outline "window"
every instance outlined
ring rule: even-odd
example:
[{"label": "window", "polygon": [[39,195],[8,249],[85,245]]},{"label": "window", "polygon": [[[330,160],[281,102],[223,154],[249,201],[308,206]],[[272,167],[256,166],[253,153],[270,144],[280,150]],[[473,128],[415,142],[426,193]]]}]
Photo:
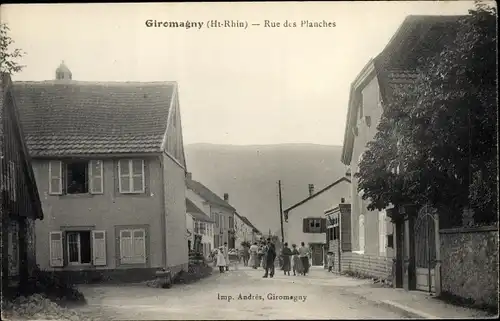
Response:
[{"label": "window", "polygon": [[101,160],[92,160],[90,161],[73,161],[69,162],[55,161],[49,161],[49,194],[55,195],[72,194],[85,194],[90,192],[92,194],[103,194],[103,165]]},{"label": "window", "polygon": [[380,255],[384,256],[386,254],[387,242],[387,236],[386,238],[387,231],[386,214],[385,210],[379,212],[379,218],[378,216],[379,222],[379,251]]},{"label": "window", "polygon": [[[106,265],[106,242],[105,231],[89,230],[83,231],[66,231],[68,232],[57,231],[49,233],[50,263],[51,267],[63,267],[65,260],[69,266],[70,265],[92,264],[98,266]],[[65,239],[63,239],[63,233],[65,233]],[[63,246],[63,240],[65,240],[65,246]],[[62,251],[65,247],[66,251]]]},{"label": "window", "polygon": [[226,229],[226,221],[224,216],[221,216],[222,222],[221,227],[222,229]]},{"label": "window", "polygon": [[360,252],[364,252],[365,246],[365,228],[364,215],[360,215],[359,218],[359,250]]},{"label": "window", "polygon": [[303,221],[303,232],[306,233],[325,233],[326,231],[326,219],[316,218],[304,218]]},{"label": "window", "polygon": [[340,238],[339,231],[339,226],[335,226],[333,229],[333,238],[334,240],[338,240]]},{"label": "window", "polygon": [[90,231],[82,231],[80,232],[68,232],[66,237],[67,243],[67,250],[68,262],[70,265],[77,264],[90,264],[91,260]]},{"label": "window", "polygon": [[135,159],[133,160],[120,160],[118,164],[119,172],[119,187],[120,193],[145,193],[145,181],[144,160]]},{"label": "window", "polygon": [[232,229],[234,228],[234,221],[233,217],[229,217],[229,228]]},{"label": "window", "polygon": [[215,223],[216,228],[219,228],[219,220],[220,218],[218,214],[216,213],[214,213],[214,217]]},{"label": "window", "polygon": [[120,230],[120,264],[141,264],[146,263],[146,250],[145,229],[129,229],[125,230]]}]

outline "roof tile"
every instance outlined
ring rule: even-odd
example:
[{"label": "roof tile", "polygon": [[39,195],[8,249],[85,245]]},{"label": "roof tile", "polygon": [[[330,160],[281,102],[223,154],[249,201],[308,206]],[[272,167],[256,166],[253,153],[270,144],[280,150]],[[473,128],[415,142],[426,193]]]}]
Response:
[{"label": "roof tile", "polygon": [[136,153],[159,152],[165,131],[169,111],[176,84],[171,82],[136,83],[116,82],[103,83],[68,81],[45,81],[43,82],[15,82],[13,89],[28,147],[32,156],[55,156],[106,153]]}]

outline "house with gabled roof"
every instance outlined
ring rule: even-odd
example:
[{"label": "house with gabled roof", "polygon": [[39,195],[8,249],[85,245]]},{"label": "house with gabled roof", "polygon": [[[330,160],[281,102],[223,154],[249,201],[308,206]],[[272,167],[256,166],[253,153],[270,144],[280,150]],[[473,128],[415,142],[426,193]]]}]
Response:
[{"label": "house with gabled roof", "polygon": [[257,235],[259,232],[257,228],[253,225],[247,217],[243,216],[236,212],[235,211],[234,229],[235,233],[234,234],[235,241],[234,242],[236,248],[240,247],[242,242],[248,242],[253,243],[257,241]]},{"label": "house with gabled roof", "polygon": [[228,203],[229,199],[229,193],[224,193],[223,198],[220,197],[203,184],[197,181],[192,179],[192,174],[188,172],[186,180],[187,197],[206,213],[210,215],[210,218],[214,220],[214,230],[213,237],[214,241],[213,245],[216,249],[226,243],[227,243],[229,248],[235,248],[234,227],[234,222],[236,209]]},{"label": "house with gabled roof", "polygon": [[188,258],[186,227],[185,179],[186,167],[183,145],[178,88],[176,82],[91,82],[75,81],[68,67],[63,64],[56,70],[56,79],[50,81],[14,82],[13,89],[25,135],[46,219],[36,224],[37,261],[41,268],[72,275],[105,274],[111,278],[124,276],[138,279],[152,276],[157,269],[168,268],[174,273],[187,268]]},{"label": "house with gabled roof", "polygon": [[0,212],[2,220],[1,225],[2,271],[2,290],[6,291],[12,283],[17,283],[22,289],[36,265],[35,238],[35,220],[42,220],[44,216],[34,174],[31,164],[31,160],[24,137],[24,133],[20,122],[16,102],[12,90],[12,82],[9,74],[2,73],[0,79]]},{"label": "house with gabled roof", "polygon": [[350,181],[347,177],[342,177],[316,192],[315,192],[313,183],[308,185],[309,196],[302,200],[287,208],[283,211],[284,221],[284,225],[283,229],[285,242],[290,246],[295,243],[298,247],[302,241],[310,248],[312,265],[319,266],[324,265],[324,252],[327,246],[327,223],[324,215],[324,211],[335,203],[339,204],[348,201],[349,197],[349,191]]},{"label": "house with gabled roof", "polygon": [[[352,174],[350,223],[351,229],[350,245],[352,252],[342,252],[341,269],[352,271],[373,277],[392,280],[395,286],[410,289],[428,289],[430,280],[432,291],[439,282],[435,281],[435,260],[427,260],[428,255],[435,257],[435,249],[422,247],[417,250],[415,245],[404,244],[404,234],[408,233],[413,236],[417,232],[411,220],[400,221],[391,219],[388,209],[380,211],[368,211],[366,201],[362,199],[363,191],[358,191],[358,179],[354,176],[357,172],[368,142],[374,139],[385,107],[393,98],[396,88],[411,88],[417,76],[417,70],[423,58],[439,53],[446,43],[452,42],[459,27],[459,16],[408,16],[403,22],[381,53],[369,61],[357,76],[351,85],[341,162],[348,166]],[[419,252],[420,260],[414,256],[415,251]],[[408,264],[411,260],[416,264]],[[426,244],[424,239],[421,243]]]},{"label": "house with gabled roof", "polygon": [[[215,221],[191,200],[186,196],[186,223],[189,237],[188,242],[188,246],[190,250],[201,251],[205,257],[209,256],[214,247],[213,232],[214,234],[214,225]],[[200,242],[200,248],[195,249],[195,238],[199,236]]]}]

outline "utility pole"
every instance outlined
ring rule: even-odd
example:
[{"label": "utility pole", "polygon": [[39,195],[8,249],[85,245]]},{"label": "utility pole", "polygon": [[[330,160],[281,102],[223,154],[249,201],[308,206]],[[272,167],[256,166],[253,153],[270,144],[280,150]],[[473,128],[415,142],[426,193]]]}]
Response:
[{"label": "utility pole", "polygon": [[281,180],[278,181],[279,195],[279,202],[280,220],[281,228],[282,244],[284,244],[285,243],[284,236],[283,217],[282,200],[282,193],[281,184]]}]

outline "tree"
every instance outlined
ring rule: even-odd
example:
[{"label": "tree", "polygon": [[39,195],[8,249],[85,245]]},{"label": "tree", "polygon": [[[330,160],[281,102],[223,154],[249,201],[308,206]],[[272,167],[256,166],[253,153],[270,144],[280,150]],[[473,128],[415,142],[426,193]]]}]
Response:
[{"label": "tree", "polygon": [[22,71],[25,66],[18,63],[17,60],[23,57],[26,54],[22,50],[17,48],[13,49],[11,48],[14,43],[14,41],[9,35],[10,30],[7,24],[3,23],[0,23],[0,71],[12,74]]},{"label": "tree", "polygon": [[442,51],[421,60],[416,71],[417,79],[411,87],[401,86],[395,89],[390,101],[386,105],[374,140],[367,145],[368,149],[361,162],[359,172],[354,175],[359,178],[359,189],[364,191],[363,199],[368,200],[370,210],[386,208],[390,204],[400,205],[409,204],[421,205],[428,203],[437,208],[447,208],[451,214],[460,214],[463,207],[472,207],[476,212],[476,221],[490,221],[496,219],[497,203],[497,130],[496,25],[496,10],[477,2],[475,9],[459,20],[459,28],[454,41],[447,43]]}]

